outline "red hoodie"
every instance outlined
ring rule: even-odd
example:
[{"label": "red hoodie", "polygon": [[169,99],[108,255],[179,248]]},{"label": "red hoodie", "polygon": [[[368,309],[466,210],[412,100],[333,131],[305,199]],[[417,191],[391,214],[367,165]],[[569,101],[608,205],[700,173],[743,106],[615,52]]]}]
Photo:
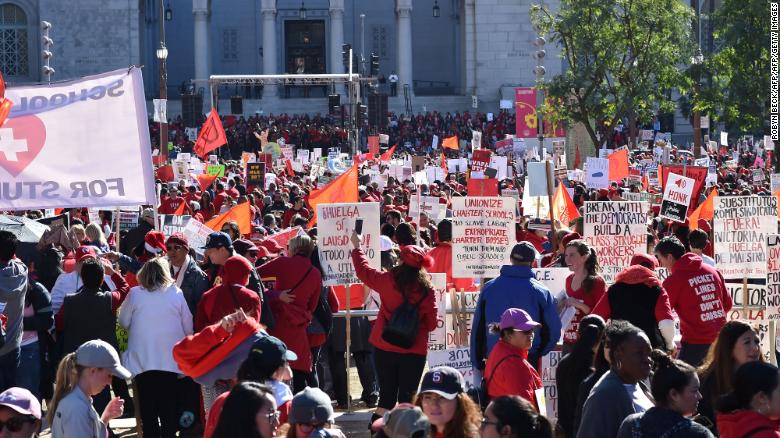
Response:
[{"label": "red hoodie", "polygon": [[757,412],[748,410],[741,410],[731,413],[717,415],[717,426],[721,438],[741,438],[749,435],[752,438],[780,438],[780,424]]},{"label": "red hoodie", "polygon": [[680,321],[682,342],[693,344],[710,344],[714,342],[720,330],[726,322],[727,312],[731,309],[733,304],[732,299],[726,288],[722,275],[714,268],[702,262],[702,258],[692,253],[685,253],[675,264],[672,268],[672,272],[662,285],[668,294],[671,307],[676,311]]}]

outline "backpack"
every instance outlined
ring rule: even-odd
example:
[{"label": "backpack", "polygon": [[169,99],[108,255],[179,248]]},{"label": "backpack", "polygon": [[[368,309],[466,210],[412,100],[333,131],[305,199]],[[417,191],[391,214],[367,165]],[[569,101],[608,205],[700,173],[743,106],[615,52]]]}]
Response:
[{"label": "backpack", "polygon": [[327,287],[322,287],[318,303],[313,313],[311,322],[307,329],[307,334],[324,334],[327,336],[331,330],[333,317],[331,308],[327,298],[329,292]]},{"label": "backpack", "polygon": [[390,344],[400,348],[408,349],[414,345],[419,330],[420,320],[418,308],[420,304],[428,295],[427,288],[422,298],[415,304],[410,303],[406,295],[402,293],[403,301],[401,305],[394,310],[390,318],[386,323],[382,332],[382,339]]}]

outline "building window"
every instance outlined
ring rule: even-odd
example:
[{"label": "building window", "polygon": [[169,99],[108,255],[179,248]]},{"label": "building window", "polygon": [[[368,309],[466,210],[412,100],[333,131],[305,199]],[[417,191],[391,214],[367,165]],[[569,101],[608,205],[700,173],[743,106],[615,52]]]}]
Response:
[{"label": "building window", "polygon": [[378,25],[372,27],[372,37],[373,39],[372,52],[376,53],[381,59],[385,59],[388,55],[387,46],[387,26],[382,25]]},{"label": "building window", "polygon": [[17,5],[7,3],[0,6],[0,67],[5,75],[12,76],[29,76],[29,61],[28,40],[27,17],[23,10]]},{"label": "building window", "polygon": [[223,29],[223,48],[222,55],[223,61],[238,61],[238,40],[237,29]]}]

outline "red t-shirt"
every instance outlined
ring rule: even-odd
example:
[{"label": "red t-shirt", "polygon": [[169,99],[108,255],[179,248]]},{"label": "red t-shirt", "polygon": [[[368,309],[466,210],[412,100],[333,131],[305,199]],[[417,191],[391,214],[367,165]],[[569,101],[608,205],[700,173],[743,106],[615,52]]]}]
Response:
[{"label": "red t-shirt", "polygon": [[[574,274],[572,273],[566,279],[566,292],[567,296],[573,298],[581,300],[592,310],[605,294],[606,290],[606,285],[602,277],[596,277],[589,293],[585,292],[582,286],[578,290],[573,290],[571,285]],[[578,309],[569,327],[564,333],[564,343],[571,345],[575,343],[578,339],[578,328],[579,322],[585,315]]]}]

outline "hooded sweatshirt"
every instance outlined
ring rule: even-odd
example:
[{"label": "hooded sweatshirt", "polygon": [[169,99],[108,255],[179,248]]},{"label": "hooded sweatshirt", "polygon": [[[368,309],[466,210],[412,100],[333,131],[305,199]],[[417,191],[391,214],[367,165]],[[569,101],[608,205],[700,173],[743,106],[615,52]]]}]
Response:
[{"label": "hooded sweatshirt", "polygon": [[780,425],[776,422],[771,420],[767,417],[751,410],[741,410],[730,413],[717,415],[717,424],[719,433],[721,438],[741,438],[745,437],[756,438],[780,438]]},{"label": "hooded sweatshirt", "polygon": [[198,304],[195,318],[194,331],[199,331],[207,326],[218,322],[224,317],[236,311],[240,306],[246,314],[257,320],[261,320],[261,304],[259,296],[256,292],[245,287],[248,283],[252,267],[246,259],[240,256],[231,256],[220,270],[222,283],[205,292]]},{"label": "hooded sweatshirt", "polygon": [[662,285],[668,294],[671,307],[677,312],[680,322],[682,342],[692,344],[711,344],[716,338],[720,330],[726,322],[727,312],[731,310],[733,304],[732,299],[726,288],[722,275],[714,268],[704,263],[700,257],[692,253],[686,253],[672,266],[672,272]]},{"label": "hooded sweatshirt", "polygon": [[22,335],[23,312],[28,279],[27,268],[25,264],[16,258],[8,262],[0,262],[0,311],[6,317],[5,326],[5,341],[0,350],[0,356],[4,355],[19,348]]}]

